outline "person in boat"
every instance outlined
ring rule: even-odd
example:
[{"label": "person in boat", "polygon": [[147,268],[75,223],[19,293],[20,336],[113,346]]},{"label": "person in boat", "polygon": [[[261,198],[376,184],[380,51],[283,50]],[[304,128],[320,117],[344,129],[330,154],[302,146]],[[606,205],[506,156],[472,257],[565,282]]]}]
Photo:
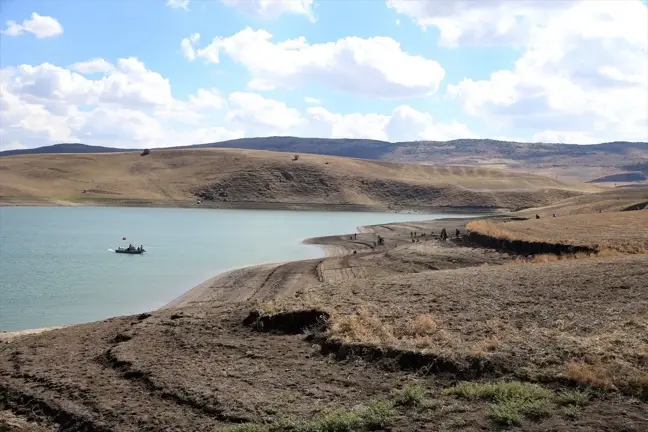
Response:
[{"label": "person in boat", "polygon": [[132,251],[133,249],[133,245],[131,244],[130,243],[127,249],[128,251]]}]

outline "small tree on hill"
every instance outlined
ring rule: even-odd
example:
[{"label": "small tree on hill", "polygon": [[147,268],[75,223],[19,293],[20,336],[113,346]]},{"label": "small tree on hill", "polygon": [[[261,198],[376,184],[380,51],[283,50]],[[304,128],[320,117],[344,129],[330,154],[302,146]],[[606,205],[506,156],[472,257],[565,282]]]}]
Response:
[{"label": "small tree on hill", "polygon": [[293,159],[291,160],[295,161],[298,161],[299,159],[299,155],[294,155]]},{"label": "small tree on hill", "polygon": [[141,156],[145,156],[150,154],[150,150],[148,149],[144,149],[142,153],[141,152]]}]

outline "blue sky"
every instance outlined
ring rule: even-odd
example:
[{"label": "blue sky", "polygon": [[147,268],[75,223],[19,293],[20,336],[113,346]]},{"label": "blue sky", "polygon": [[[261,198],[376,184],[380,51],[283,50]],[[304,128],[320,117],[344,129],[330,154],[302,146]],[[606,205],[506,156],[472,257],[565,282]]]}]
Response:
[{"label": "blue sky", "polygon": [[[596,8],[585,2],[530,1],[524,11],[512,2],[494,1],[487,8],[468,1],[445,2],[420,0],[302,1],[308,14],[285,8],[273,16],[260,16],[264,0],[189,1],[186,8],[170,6],[166,0],[99,1],[61,0],[3,0],[0,11],[4,31],[0,46],[1,67],[11,71],[2,87],[10,95],[12,124],[2,132],[2,149],[50,144],[60,139],[87,139],[103,144],[126,145],[129,141],[144,145],[166,135],[167,124],[172,125],[170,146],[197,139],[274,134],[369,137],[395,140],[475,137],[587,143],[618,139],[648,140],[647,116],[640,112],[648,105],[642,100],[625,107],[618,100],[646,89],[646,45],[641,41],[642,17],[648,18],[645,2],[619,2]],[[60,74],[79,74],[71,65],[99,58],[115,66],[123,58],[136,58],[147,70],[167,79],[173,99],[158,101],[156,106],[138,104],[132,97],[118,101],[121,90],[110,96],[110,104],[95,101],[79,103],[78,91],[62,84]],[[292,57],[298,65],[255,65],[255,41],[235,42],[252,53],[248,59],[237,58],[238,47],[226,53],[221,46],[218,63],[199,56],[189,60],[181,48],[181,41],[198,32],[200,39],[193,44],[196,51],[209,45],[214,37],[230,38],[247,28],[270,33],[272,44],[303,37],[309,46],[336,43],[352,36],[363,40],[360,49],[333,49],[328,64],[322,65],[305,50]],[[403,55],[437,63],[444,71],[438,87],[411,89],[410,82],[428,83],[415,68],[398,67],[405,57],[390,57],[371,41],[378,36],[398,42]],[[167,109],[193,110],[186,102],[201,89],[215,89],[225,104],[199,121],[188,125],[158,114]],[[126,136],[102,135],[103,126],[88,123],[109,116],[126,121],[132,117],[135,125],[150,124],[159,129],[155,134],[130,138]],[[35,13],[58,21],[62,33],[42,38],[29,31],[10,33],[7,20],[21,24]],[[618,91],[596,94],[579,81],[578,64],[570,64],[569,58],[588,58],[587,68],[618,85]],[[24,118],[39,107],[45,107],[58,129],[33,126],[20,133]],[[237,107],[231,93],[258,94],[263,100],[282,104],[292,120],[282,117],[274,104],[264,102],[250,112],[249,97]],[[45,73],[30,72],[29,79],[42,80],[27,91],[16,65],[38,67],[46,62],[59,68]],[[313,105],[326,110],[326,125],[308,123]],[[120,75],[114,82],[142,85],[145,78]],[[611,21],[619,24],[609,31],[597,33],[596,27]],[[619,40],[623,51],[606,49],[610,39]],[[584,106],[560,102],[567,92]],[[263,88],[249,84],[257,77],[272,83]],[[101,81],[102,75],[81,73],[81,79]],[[592,28],[585,37],[567,25]],[[84,113],[101,109],[101,115],[82,117],[75,109]],[[605,104],[610,112],[590,108],[590,104]],[[368,86],[364,91],[355,91],[354,81]],[[319,99],[319,103],[306,103],[305,97]],[[388,95],[384,89],[393,83],[395,88]],[[46,85],[49,91],[33,91]],[[370,115],[383,116],[372,122]]]}]

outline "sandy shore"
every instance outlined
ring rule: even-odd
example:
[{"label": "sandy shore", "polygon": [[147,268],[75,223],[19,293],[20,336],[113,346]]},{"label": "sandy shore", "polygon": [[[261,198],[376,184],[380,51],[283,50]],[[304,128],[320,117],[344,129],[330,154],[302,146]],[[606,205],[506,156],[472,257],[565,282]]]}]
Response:
[{"label": "sandy shore", "polygon": [[31,329],[9,332],[0,332],[0,343],[7,343],[17,339],[18,338],[25,336],[33,335],[53,330],[60,329],[67,326],[53,326],[49,327]]}]

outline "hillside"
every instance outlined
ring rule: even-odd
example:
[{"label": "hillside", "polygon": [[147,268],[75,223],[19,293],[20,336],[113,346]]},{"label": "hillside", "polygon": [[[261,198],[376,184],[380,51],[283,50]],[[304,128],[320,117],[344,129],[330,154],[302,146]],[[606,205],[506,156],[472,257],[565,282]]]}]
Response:
[{"label": "hillside", "polygon": [[[262,138],[246,138],[221,142],[172,148],[178,149],[195,148],[231,148],[317,154],[399,162],[441,165],[464,165],[508,168],[566,179],[585,181],[629,171],[640,171],[648,161],[648,142],[615,142],[590,145],[527,143],[480,139],[464,139],[448,141],[424,141],[391,143],[384,141],[361,139],[331,139],[288,137],[266,137]],[[62,144],[32,149],[0,152],[0,156],[53,153],[91,153],[120,151],[114,148],[89,146],[85,147],[81,144]]]},{"label": "hillside", "polygon": [[582,195],[569,198],[544,207],[524,209],[518,212],[517,215],[525,217],[532,217],[537,214],[543,217],[550,217],[554,214],[560,216],[604,212],[617,212],[626,210],[644,208],[648,203],[648,186],[638,186],[630,188],[616,188],[596,193]]},{"label": "hillside", "polygon": [[136,153],[33,155],[13,156],[0,159],[0,203],[60,203],[161,205],[193,206],[200,197],[206,206],[229,207],[323,208],[338,206],[354,206],[367,209],[415,209],[464,208],[492,210],[548,205],[563,199],[599,190],[593,186],[577,183],[567,183],[546,177],[487,168],[463,167],[448,167],[394,163],[304,154],[296,162],[291,154],[274,152],[230,149],[157,150],[143,157]]}]

